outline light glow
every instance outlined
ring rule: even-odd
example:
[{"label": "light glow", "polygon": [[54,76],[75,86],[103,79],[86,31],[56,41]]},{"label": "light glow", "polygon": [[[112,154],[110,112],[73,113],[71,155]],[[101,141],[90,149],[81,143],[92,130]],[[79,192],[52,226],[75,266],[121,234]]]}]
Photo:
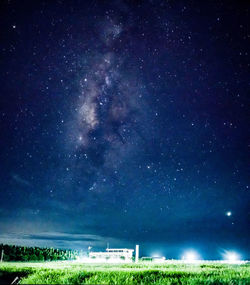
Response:
[{"label": "light glow", "polygon": [[241,258],[239,254],[237,252],[231,251],[226,251],[224,255],[223,253],[223,259],[229,262],[230,263],[235,263],[239,262]]},{"label": "light glow", "polygon": [[201,259],[199,255],[196,251],[192,250],[191,250],[184,252],[184,253],[182,257],[182,261],[183,260],[187,262],[195,262]]}]

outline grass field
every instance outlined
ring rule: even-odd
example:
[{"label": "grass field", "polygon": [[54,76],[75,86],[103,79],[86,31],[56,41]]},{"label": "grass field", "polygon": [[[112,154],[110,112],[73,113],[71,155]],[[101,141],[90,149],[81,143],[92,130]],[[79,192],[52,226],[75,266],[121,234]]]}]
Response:
[{"label": "grass field", "polygon": [[19,284],[250,284],[250,264],[233,265],[233,264],[208,263],[196,264],[169,263],[159,264],[150,263],[126,264],[87,264],[63,261],[65,262],[58,262],[29,263],[19,262],[4,262],[0,264],[0,284],[10,284],[17,276]]}]

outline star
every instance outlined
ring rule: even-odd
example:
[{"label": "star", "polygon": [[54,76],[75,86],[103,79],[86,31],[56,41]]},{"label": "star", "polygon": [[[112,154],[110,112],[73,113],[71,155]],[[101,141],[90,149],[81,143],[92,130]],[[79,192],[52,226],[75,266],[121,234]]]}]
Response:
[{"label": "star", "polygon": [[229,218],[232,214],[232,212],[231,211],[227,211],[226,214]]}]

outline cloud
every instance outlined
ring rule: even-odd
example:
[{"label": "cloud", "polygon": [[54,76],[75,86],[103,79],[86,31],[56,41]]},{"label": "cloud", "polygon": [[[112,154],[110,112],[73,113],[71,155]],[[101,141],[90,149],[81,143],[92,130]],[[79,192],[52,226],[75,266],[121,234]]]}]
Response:
[{"label": "cloud", "polygon": [[11,176],[12,180],[16,182],[20,185],[31,187],[34,186],[30,183],[31,182],[21,177],[20,175],[13,173]]},{"label": "cloud", "polygon": [[52,232],[47,232],[43,233],[35,234],[30,234],[22,238],[28,239],[39,240],[43,240],[60,241],[58,240],[67,241],[81,241],[96,242],[101,240],[101,237],[97,235],[87,234],[72,234],[68,233]]},{"label": "cloud", "polygon": [[90,234],[64,233],[60,232],[39,232],[37,233],[9,233],[1,234],[0,239],[0,243],[17,245],[24,246],[28,246],[51,247],[59,248],[82,249],[86,249],[90,245],[93,247],[100,249],[105,247],[108,241],[113,246],[118,246],[124,242],[124,241],[117,239],[105,236],[96,235]]}]

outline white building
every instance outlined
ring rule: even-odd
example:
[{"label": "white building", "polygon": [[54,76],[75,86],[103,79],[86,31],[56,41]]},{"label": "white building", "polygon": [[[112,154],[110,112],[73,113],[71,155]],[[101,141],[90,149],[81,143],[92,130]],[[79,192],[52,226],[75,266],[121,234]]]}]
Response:
[{"label": "white building", "polygon": [[102,262],[132,262],[132,259],[134,250],[125,248],[117,249],[107,248],[105,252],[89,252],[89,258],[93,260],[93,261]]}]

